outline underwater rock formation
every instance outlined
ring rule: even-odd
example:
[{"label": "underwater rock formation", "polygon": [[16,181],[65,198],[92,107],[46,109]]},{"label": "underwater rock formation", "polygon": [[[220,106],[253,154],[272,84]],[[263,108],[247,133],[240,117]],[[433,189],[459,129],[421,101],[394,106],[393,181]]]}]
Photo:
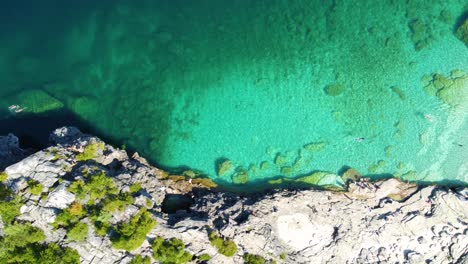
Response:
[{"label": "underwater rock formation", "polygon": [[38,89],[31,90],[26,90],[12,95],[2,99],[3,103],[12,106],[18,106],[15,109],[11,108],[12,112],[18,113],[22,112],[29,113],[43,113],[48,111],[57,110],[63,108],[64,104],[62,102],[51,96],[42,90]]},{"label": "underwater rock formation", "polygon": [[468,74],[461,70],[453,70],[448,77],[441,74],[436,73],[431,76],[424,76],[423,81],[425,84],[424,89],[427,94],[432,96],[436,96],[445,103],[449,105],[456,110],[459,110],[465,106],[468,99]]},{"label": "underwater rock formation", "polygon": [[[7,167],[4,173],[3,184],[19,197],[21,207],[15,219],[43,230],[47,244],[52,242],[77,250],[82,263],[126,263],[144,257],[154,263],[179,256],[182,261],[217,263],[243,263],[244,259],[264,259],[269,263],[320,263],[324,262],[345,263],[420,263],[429,261],[433,263],[465,263],[468,259],[468,188],[421,187],[394,179],[371,182],[365,181],[357,171],[348,168],[339,183],[350,182],[348,191],[335,192],[304,189],[273,190],[246,196],[207,188],[197,179],[181,176],[171,176],[161,170],[151,166],[137,154],[130,157],[125,151],[117,149],[92,136],[83,134],[75,128],[60,128],[50,136],[53,145]],[[307,182],[336,181],[339,176],[326,172],[317,172],[298,180]],[[103,144],[89,159],[76,160],[90,144]],[[0,234],[4,232],[7,216],[1,209]],[[42,187],[37,194],[31,191],[31,180]],[[9,141],[1,140],[0,149],[5,149]],[[0,156],[2,162],[6,156]]]},{"label": "underwater rock formation", "polygon": [[468,46],[468,14],[464,15],[466,16],[464,20],[457,29],[456,31],[456,35],[461,41],[465,43],[466,46]]}]

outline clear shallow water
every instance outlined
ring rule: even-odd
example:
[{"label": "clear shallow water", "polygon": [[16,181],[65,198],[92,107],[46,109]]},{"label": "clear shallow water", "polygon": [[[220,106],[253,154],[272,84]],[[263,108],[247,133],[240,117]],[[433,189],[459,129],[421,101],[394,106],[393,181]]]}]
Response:
[{"label": "clear shallow water", "polygon": [[[345,164],[365,174],[389,173],[407,180],[428,181],[450,180],[468,183],[468,121],[468,49],[453,33],[457,20],[468,8],[463,1],[374,1],[252,1],[204,1],[103,1],[97,4],[87,0],[71,6],[52,1],[47,4],[14,4],[3,9],[0,51],[0,108],[0,117],[9,118],[1,130],[6,132],[14,119],[53,109],[71,112],[92,127],[92,131],[136,150],[157,164],[167,168],[187,167],[229,184],[236,169],[247,173],[250,182],[279,176],[296,177],[318,170],[337,173]],[[221,177],[216,176],[216,164],[228,158],[233,167]],[[13,114],[7,109],[13,103],[26,108],[22,113]],[[431,94],[431,90],[441,88],[448,92]]]}]

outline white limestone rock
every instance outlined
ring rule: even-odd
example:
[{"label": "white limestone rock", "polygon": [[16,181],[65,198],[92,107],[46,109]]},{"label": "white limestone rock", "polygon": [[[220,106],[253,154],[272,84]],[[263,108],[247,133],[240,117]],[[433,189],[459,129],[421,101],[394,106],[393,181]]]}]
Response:
[{"label": "white limestone rock", "polygon": [[45,204],[44,206],[46,207],[50,207],[54,208],[63,209],[67,208],[75,199],[75,194],[72,193],[67,190],[67,183],[63,183],[58,186],[53,191],[49,193]]}]

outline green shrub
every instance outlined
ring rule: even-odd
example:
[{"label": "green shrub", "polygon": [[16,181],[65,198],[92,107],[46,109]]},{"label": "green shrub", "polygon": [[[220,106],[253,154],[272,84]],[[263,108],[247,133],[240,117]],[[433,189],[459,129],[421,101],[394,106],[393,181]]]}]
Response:
[{"label": "green shrub", "polygon": [[196,258],[200,261],[205,262],[211,260],[211,256],[209,254],[205,253],[200,255]]},{"label": "green shrub", "polygon": [[131,193],[121,193],[117,195],[110,195],[107,197],[101,202],[103,211],[111,213],[116,211],[117,210],[122,211],[124,210],[126,205],[134,204],[133,203],[134,199],[133,198],[130,194]]},{"label": "green shrub", "polygon": [[281,253],[279,257],[280,257],[281,260],[285,260],[287,256],[286,255],[284,252],[282,253]]},{"label": "green shrub", "polygon": [[62,227],[67,228],[70,226],[74,225],[79,222],[80,219],[81,218],[75,215],[74,215],[70,212],[70,208],[67,208],[58,213],[55,220],[52,224],[55,228]]},{"label": "green shrub", "polygon": [[13,197],[9,197],[9,200],[0,201],[0,214],[4,223],[8,225],[8,224],[12,223],[15,218],[20,215],[20,209],[22,205],[21,200],[21,198],[17,196]]},{"label": "green shrub", "polygon": [[151,264],[151,262],[150,257],[147,256],[143,257],[140,255],[138,255],[134,257],[129,263],[130,264]]},{"label": "green shrub", "polygon": [[79,263],[80,259],[78,253],[74,250],[68,248],[62,249],[56,244],[42,244],[41,241],[43,241],[45,237],[42,230],[31,226],[28,222],[27,224],[17,224],[6,227],[4,231],[4,236],[0,238],[0,263],[13,264],[19,263],[32,264],[72,264]]},{"label": "green shrub", "polygon": [[69,213],[73,216],[82,217],[85,215],[85,212],[81,203],[77,201],[74,201],[69,207],[68,209]]},{"label": "green shrub", "polygon": [[181,264],[189,262],[193,257],[189,252],[185,251],[185,244],[181,240],[174,238],[167,240],[161,237],[156,237],[152,244],[153,256],[156,260],[162,264]]},{"label": "green shrub", "polygon": [[103,150],[104,148],[104,143],[100,142],[93,142],[95,143],[90,143],[84,148],[83,152],[78,154],[75,159],[78,161],[85,161],[96,158],[97,157],[97,153],[99,149]]},{"label": "green shrub", "polygon": [[90,198],[93,199],[101,199],[107,195],[110,194],[118,194],[118,191],[115,186],[113,182],[112,178],[106,176],[104,172],[95,175],[91,177],[91,179],[85,186],[85,190],[90,194]]},{"label": "green shrub", "polygon": [[2,200],[2,201],[6,199],[12,195],[12,191],[6,186],[4,184],[0,183],[0,200]]},{"label": "green shrub", "polygon": [[133,193],[131,194],[139,192],[142,188],[140,182],[139,184],[138,182],[133,184],[128,188],[130,189],[130,193]]},{"label": "green shrub", "polygon": [[152,219],[151,214],[143,208],[139,212],[139,213],[131,217],[129,223],[121,223],[113,230],[116,234],[111,237],[112,244],[114,248],[119,249],[123,249],[129,251],[131,251],[141,246],[145,239],[146,239],[146,235],[150,232],[155,225],[156,221]]},{"label": "green shrub", "polygon": [[42,193],[43,189],[43,185],[41,184],[37,181],[33,180],[29,180],[28,183],[28,191],[33,195],[40,195]]},{"label": "green shrub", "polygon": [[246,264],[263,264],[267,261],[264,258],[258,255],[256,255],[247,253],[243,256],[244,262]]},{"label": "green shrub", "polygon": [[89,193],[91,201],[95,199],[99,200],[103,198],[107,195],[114,194],[118,194],[118,191],[115,186],[112,178],[108,177],[104,172],[99,172],[91,177],[86,183],[82,180],[78,180],[72,183],[68,188],[69,191],[75,194],[77,198],[81,200],[85,198]]},{"label": "green shrub", "polygon": [[81,200],[85,198],[87,193],[87,190],[85,189],[85,185],[84,181],[80,180],[76,180],[78,181],[75,181],[71,184],[67,188],[70,192],[75,194],[77,198]]},{"label": "green shrub", "polygon": [[0,172],[0,182],[2,182],[6,181],[8,176],[6,172]]},{"label": "green shrub", "polygon": [[88,225],[85,223],[79,222],[71,227],[67,233],[67,236],[70,241],[75,241],[80,242],[85,240],[88,234]]},{"label": "green shrub", "polygon": [[36,227],[33,227],[29,222],[24,224],[16,224],[10,225],[5,227],[4,232],[4,245],[6,245],[6,248],[18,247],[22,247],[28,244],[42,241],[46,238],[42,230]]},{"label": "green shrub", "polygon": [[235,243],[231,240],[225,240],[219,237],[213,232],[212,231],[209,235],[209,239],[212,245],[217,249],[219,253],[224,255],[230,257],[235,255],[237,251],[237,247]]},{"label": "green shrub", "polygon": [[39,251],[34,254],[40,257],[37,258],[37,262],[33,262],[31,263],[48,264],[76,264],[80,263],[80,257],[77,251],[73,249],[69,248],[61,248],[58,244],[50,243],[52,244],[38,246]]}]

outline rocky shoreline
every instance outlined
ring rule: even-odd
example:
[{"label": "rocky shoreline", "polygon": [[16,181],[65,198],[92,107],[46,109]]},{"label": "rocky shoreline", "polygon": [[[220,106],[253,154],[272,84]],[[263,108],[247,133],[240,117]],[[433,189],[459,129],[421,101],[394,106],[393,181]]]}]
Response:
[{"label": "rocky shoreline", "polygon": [[[0,138],[0,171],[4,175],[3,184],[21,198],[20,213],[13,222],[29,223],[45,232],[45,243],[54,243],[77,250],[81,263],[138,263],[135,256],[141,256],[151,263],[171,263],[165,253],[156,246],[158,239],[165,239],[163,245],[176,241],[182,241],[178,263],[184,263],[183,259],[196,263],[468,263],[468,188],[451,188],[436,186],[419,187],[392,179],[370,183],[348,176],[350,183],[347,192],[290,189],[286,190],[274,190],[249,196],[212,190],[215,184],[207,179],[195,179],[172,175],[152,166],[136,154],[130,158],[125,151],[117,149],[90,135],[83,134],[75,127],[63,127],[51,133],[52,146],[28,156],[19,147],[17,138],[12,135]],[[80,215],[72,225],[58,222],[66,211],[78,204],[87,210],[105,202],[107,195],[93,199],[93,194],[77,192],[76,182],[91,184],[99,174],[112,179],[109,197],[127,194],[126,202],[119,204],[118,209],[110,210],[104,222],[108,226],[102,234],[97,218],[101,216]],[[148,214],[155,223],[140,244],[130,250],[118,249],[116,238],[123,223],[131,222],[141,212]],[[87,232],[82,240],[72,239],[68,227],[78,225],[86,226]],[[7,223],[0,221],[0,235],[4,234]]]}]

